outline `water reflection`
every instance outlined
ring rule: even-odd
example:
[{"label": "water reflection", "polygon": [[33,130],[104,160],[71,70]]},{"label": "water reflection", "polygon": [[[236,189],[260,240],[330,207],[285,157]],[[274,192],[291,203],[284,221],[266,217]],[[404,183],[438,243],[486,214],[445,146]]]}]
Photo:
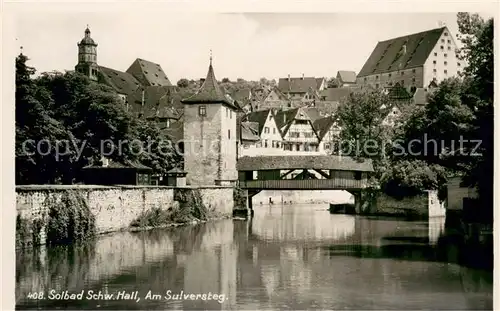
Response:
[{"label": "water reflection", "polygon": [[[119,233],[103,237],[94,242],[79,246],[53,248],[17,254],[16,297],[19,308],[33,308],[144,309],[243,309],[247,310],[288,309],[492,309],[492,273],[462,267],[456,264],[442,238],[438,238],[443,224],[438,220],[426,222],[410,222],[337,215],[330,215],[323,206],[288,206],[285,210],[277,207],[256,209],[254,220],[248,222],[228,220],[196,226],[136,233]],[[32,301],[25,299],[27,292],[53,289],[74,291],[89,290],[100,290],[112,293],[123,290],[138,291],[143,298],[148,291],[163,293],[170,289],[174,293],[224,293],[224,301],[192,301],[142,300],[138,302],[121,300],[103,301]]]}]

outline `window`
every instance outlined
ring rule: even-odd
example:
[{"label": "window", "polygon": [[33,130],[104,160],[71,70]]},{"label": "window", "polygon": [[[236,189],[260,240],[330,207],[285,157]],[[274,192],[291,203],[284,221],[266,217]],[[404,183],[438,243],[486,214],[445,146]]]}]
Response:
[{"label": "window", "polygon": [[199,106],[199,115],[202,116],[206,116],[206,107],[204,106]]},{"label": "window", "polygon": [[450,44],[451,44],[451,40],[447,40],[447,43]]},{"label": "window", "polygon": [[374,86],[378,89],[379,88],[379,84],[378,83]]},{"label": "window", "polygon": [[291,150],[291,145],[289,144],[284,144],[284,150],[286,150],[291,151],[292,149]]},{"label": "window", "polygon": [[379,78],[379,76],[377,74],[376,77],[377,81]]},{"label": "window", "polygon": [[354,172],[354,179],[357,180],[361,180],[362,175],[361,172],[357,171],[358,172]]},{"label": "window", "polygon": [[437,56],[439,54],[436,52],[435,51],[434,56]]},{"label": "window", "polygon": [[268,140],[265,140],[264,143],[264,147],[267,148],[268,148]]},{"label": "window", "polygon": [[270,131],[269,127],[265,127],[264,129],[264,133],[269,133]]},{"label": "window", "polygon": [[390,73],[389,72],[388,77],[391,77],[393,75]]},{"label": "window", "polygon": [[444,32],[444,36],[448,36],[448,33],[446,32]]},{"label": "window", "polygon": [[415,83],[416,81],[416,79],[414,78],[412,78],[412,82]]},{"label": "window", "polygon": [[444,74],[447,74],[447,70],[444,70]]},{"label": "window", "polygon": [[276,128],[273,128],[273,134],[276,134]]},{"label": "window", "polygon": [[412,73],[416,73],[416,69],[412,69]]},{"label": "window", "polygon": [[229,129],[228,132],[228,139],[231,139],[231,134]]},{"label": "window", "polygon": [[272,148],[275,148],[275,142],[273,139],[272,144]]},{"label": "window", "polygon": [[434,66],[437,62],[435,59],[433,62]]},{"label": "window", "polygon": [[404,71],[401,71],[401,75],[404,75]]},{"label": "window", "polygon": [[447,61],[444,61],[444,65],[447,65]]},{"label": "window", "polygon": [[367,80],[366,76],[364,79],[365,83]]},{"label": "window", "polygon": [[446,52],[444,55],[445,59],[447,56]]},{"label": "window", "polygon": [[462,65],[459,63],[457,63],[457,66],[460,67]]},{"label": "window", "polygon": [[443,39],[441,39],[441,42],[444,43],[446,41]]},{"label": "window", "polygon": [[435,69],[433,69],[433,72],[436,73],[438,71]]},{"label": "window", "polygon": [[226,118],[227,118],[229,113],[229,109],[226,107],[225,106]]},{"label": "window", "polygon": [[444,48],[444,46],[441,45],[440,48],[442,51]]},{"label": "window", "polygon": [[229,110],[229,114],[231,120],[232,118],[232,110]]},{"label": "window", "polygon": [[324,149],[329,150],[330,148],[330,144],[325,144],[324,147]]},{"label": "window", "polygon": [[450,50],[451,50],[451,46],[448,46],[447,49]]}]

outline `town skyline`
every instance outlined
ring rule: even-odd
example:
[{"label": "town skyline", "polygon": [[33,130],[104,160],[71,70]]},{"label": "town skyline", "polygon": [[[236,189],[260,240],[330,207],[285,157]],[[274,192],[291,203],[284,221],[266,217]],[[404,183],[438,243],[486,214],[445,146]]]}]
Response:
[{"label": "town skyline", "polygon": [[[170,15],[161,24],[152,16],[131,24],[125,22],[130,16],[103,13],[54,15],[42,18],[28,14],[19,18],[16,26],[16,42],[30,59],[30,65],[36,68],[37,72],[73,70],[77,62],[77,43],[88,25],[97,44],[97,64],[125,71],[135,58],[147,59],[161,65],[170,81],[174,84],[181,78],[195,79],[204,78],[211,50],[217,79],[229,78],[232,82],[239,78],[255,81],[263,77],[276,80],[289,75],[296,76],[334,77],[339,70],[359,71],[378,42],[405,35],[437,28],[443,25],[448,27],[457,43],[456,36],[458,30],[455,13],[244,13],[218,14],[212,13],[189,13]],[[55,52],[49,53],[39,46],[45,46],[50,42]],[[35,27],[46,29],[43,33],[34,32]],[[169,31],[184,26],[182,33]],[[159,40],[150,38],[165,38]]]}]

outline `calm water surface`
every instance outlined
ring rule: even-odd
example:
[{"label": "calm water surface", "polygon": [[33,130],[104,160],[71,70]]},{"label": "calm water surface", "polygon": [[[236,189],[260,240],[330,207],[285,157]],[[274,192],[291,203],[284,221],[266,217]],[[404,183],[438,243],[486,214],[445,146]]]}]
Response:
[{"label": "calm water surface", "polygon": [[[76,309],[220,309],[265,310],[288,309],[385,309],[412,310],[421,309],[474,310],[493,309],[492,273],[463,267],[457,264],[458,249],[440,245],[440,237],[444,228],[444,218],[426,222],[411,222],[329,214],[325,205],[287,205],[270,207],[257,206],[252,222],[227,220],[193,226],[134,233],[118,233],[101,237],[96,241],[79,246],[46,248],[17,254],[16,289],[17,308]],[[81,300],[57,300],[50,292],[60,294],[67,290],[69,294],[85,292]],[[184,300],[174,299],[182,290],[184,294],[211,294],[212,299]],[[111,300],[87,298],[89,292],[113,295]],[[44,292],[44,299],[35,300],[27,298],[29,292]],[[125,295],[116,299],[118,292],[137,293],[138,300],[134,298],[127,300]],[[148,293],[161,295],[161,299],[146,299]],[[224,296],[213,300],[213,294]]]}]

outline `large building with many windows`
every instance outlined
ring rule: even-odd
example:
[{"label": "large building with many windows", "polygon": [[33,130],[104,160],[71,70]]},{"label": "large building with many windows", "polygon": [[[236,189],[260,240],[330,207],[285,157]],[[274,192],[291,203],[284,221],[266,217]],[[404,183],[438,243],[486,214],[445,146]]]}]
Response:
[{"label": "large building with many windows", "polygon": [[369,85],[376,88],[389,88],[396,85],[402,86],[413,92],[420,88],[427,88],[447,78],[457,75],[464,66],[458,55],[457,45],[447,26],[379,42],[367,60],[357,76],[357,85]]}]

